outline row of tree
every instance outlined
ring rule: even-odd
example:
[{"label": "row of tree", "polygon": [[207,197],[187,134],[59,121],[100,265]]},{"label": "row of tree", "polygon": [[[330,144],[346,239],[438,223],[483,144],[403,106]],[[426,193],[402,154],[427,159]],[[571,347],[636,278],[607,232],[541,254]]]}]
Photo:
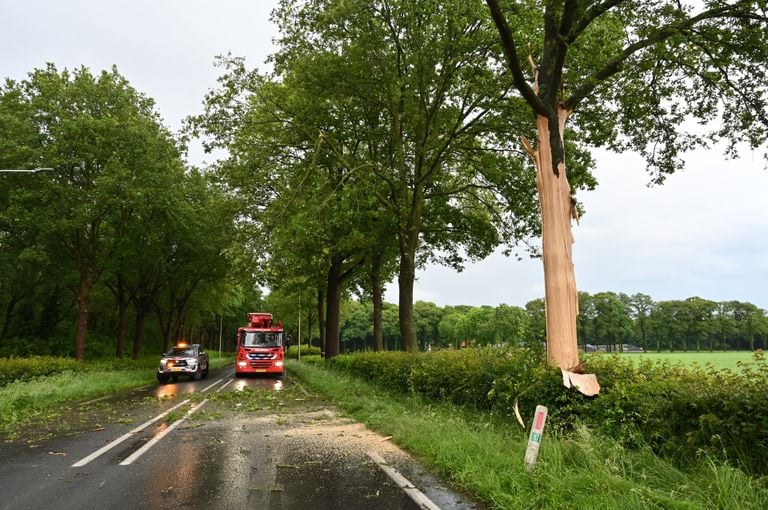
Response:
[{"label": "row of tree", "polygon": [[[459,268],[468,260],[481,259],[498,246],[524,250],[536,236],[542,235],[550,361],[568,369],[578,363],[576,331],[599,338],[616,328],[598,327],[593,334],[576,322],[577,296],[573,274],[570,221],[580,213],[575,191],[593,186],[591,146],[636,150],[648,158],[650,172],[660,181],[677,168],[681,152],[720,139],[761,147],[766,139],[766,15],[764,1],[651,2],[563,0],[544,3],[386,0],[283,0],[272,15],[280,30],[270,75],[246,68],[243,59],[222,57],[219,87],[206,95],[204,112],[189,119],[184,137],[204,137],[208,149],[225,149],[227,156],[203,174],[183,165],[179,145],[161,124],[150,100],[132,89],[117,72],[37,70],[25,82],[6,82],[0,93],[0,163],[6,167],[54,167],[52,175],[3,176],[0,186],[0,302],[4,307],[4,336],[25,336],[36,327],[39,334],[66,316],[74,304],[75,355],[82,360],[89,328],[95,329],[92,305],[117,310],[116,354],[124,352],[125,320],[134,320],[134,356],[141,350],[142,332],[149,314],[166,342],[183,329],[208,324],[257,297],[254,281],[291,300],[316,319],[324,352],[331,357],[340,351],[343,297],[354,293],[371,300],[373,349],[384,349],[383,282],[398,280],[398,330],[402,349],[420,348],[412,292],[417,269],[432,261]],[[713,128],[685,132],[692,117]]]},{"label": "row of tree", "polygon": [[[581,350],[587,351],[599,350],[613,352],[627,348],[651,351],[697,351],[763,349],[768,348],[768,312],[749,302],[731,301],[717,302],[696,297],[681,300],[655,301],[648,295],[602,292],[591,295],[580,291],[579,296],[581,312],[577,318]],[[484,346],[543,344],[546,340],[545,300],[540,298],[526,303],[524,307],[503,304],[496,306],[439,306],[430,302],[418,301],[414,303],[414,317],[420,350],[435,348],[458,348],[469,345]],[[341,307],[341,351],[346,352],[374,349],[373,307],[369,300],[344,300]],[[298,332],[297,304],[293,298],[277,292],[266,297],[266,306],[280,314],[295,343]],[[383,348],[387,350],[402,349],[399,326],[397,305],[385,302],[382,311]],[[315,311],[301,313],[302,329],[302,342],[320,346]]]},{"label": "row of tree", "polygon": [[49,167],[54,171],[36,174],[0,173],[0,346],[14,352],[10,338],[28,339],[40,344],[29,349],[33,353],[56,351],[47,344],[57,344],[61,353],[73,353],[78,360],[85,357],[88,331],[110,336],[113,352],[121,358],[127,351],[137,358],[141,353],[148,319],[152,327],[153,348],[160,337],[164,348],[187,328],[241,300],[243,295],[242,282],[233,280],[230,259],[223,255],[233,247],[234,234],[231,219],[236,209],[230,199],[205,175],[184,166],[180,147],[154,110],[152,100],[139,93],[114,69],[95,74],[84,68],[61,72],[53,65],[31,72],[24,81],[6,81],[0,88],[0,167],[7,169]]},{"label": "row of tree", "polygon": [[[240,58],[224,58],[219,88],[207,95],[205,113],[190,120],[190,133],[208,138],[208,148],[227,149],[229,156],[216,167],[224,186],[242,199],[241,227],[252,233],[251,247],[265,285],[315,305],[324,352],[330,357],[340,352],[342,296],[353,291],[372,300],[373,349],[384,348],[382,282],[396,277],[399,289],[398,326],[403,349],[417,349],[419,339],[413,301],[413,284],[417,269],[429,260],[459,267],[467,260],[482,258],[500,244],[511,250],[542,234],[550,361],[566,368],[576,365],[577,296],[572,266],[570,220],[579,215],[575,191],[593,186],[589,146],[636,150],[648,158],[650,171],[658,182],[678,167],[681,152],[719,138],[760,146],[765,140],[765,83],[758,79],[765,62],[765,5],[759,1],[705,2],[694,6],[675,1],[646,2],[565,0],[546,3],[384,0],[285,0],[272,15],[280,31],[271,75],[248,69]],[[691,117],[717,127],[685,133]]]}]

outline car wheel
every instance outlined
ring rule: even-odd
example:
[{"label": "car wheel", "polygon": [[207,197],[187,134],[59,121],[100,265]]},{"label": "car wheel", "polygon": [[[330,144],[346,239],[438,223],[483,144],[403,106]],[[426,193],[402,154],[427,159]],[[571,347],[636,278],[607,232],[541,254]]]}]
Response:
[{"label": "car wheel", "polygon": [[171,378],[174,382],[177,382],[178,380],[178,375],[172,375]]},{"label": "car wheel", "polygon": [[209,367],[205,367],[207,368],[203,371],[202,377],[203,375],[203,378],[208,378],[209,372]]},{"label": "car wheel", "polygon": [[202,377],[202,371],[200,367],[201,366],[198,366],[196,371],[193,374],[192,378],[196,381],[201,379]]},{"label": "car wheel", "polygon": [[165,374],[158,374],[157,377],[158,381],[162,384],[164,384],[168,382],[170,378],[169,375]]}]

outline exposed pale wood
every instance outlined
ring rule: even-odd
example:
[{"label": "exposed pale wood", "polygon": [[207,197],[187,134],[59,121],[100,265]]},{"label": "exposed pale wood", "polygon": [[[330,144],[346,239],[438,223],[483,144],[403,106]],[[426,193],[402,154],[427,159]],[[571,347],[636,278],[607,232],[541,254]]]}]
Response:
[{"label": "exposed pale wood", "polygon": [[[570,188],[564,163],[560,161],[557,176],[552,167],[552,156],[549,139],[550,133],[548,119],[542,116],[537,116],[538,144],[536,161],[537,172],[536,181],[539,193],[542,218],[542,252],[544,264],[548,362],[565,370],[570,370],[579,364],[578,347],[576,333],[576,317],[578,313],[578,300],[572,254],[573,237],[571,227],[572,209]],[[566,120],[570,112],[561,108],[558,112],[561,137]]]}]

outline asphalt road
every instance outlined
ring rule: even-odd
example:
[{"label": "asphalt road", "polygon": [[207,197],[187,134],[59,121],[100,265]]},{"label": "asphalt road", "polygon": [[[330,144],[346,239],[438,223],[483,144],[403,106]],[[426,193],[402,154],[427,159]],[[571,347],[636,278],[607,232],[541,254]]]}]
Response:
[{"label": "asphalt road", "polygon": [[288,375],[285,379],[235,378],[231,368],[200,381],[182,381],[84,402],[62,411],[59,423],[45,434],[30,432],[25,438],[0,444],[0,509],[164,509],[187,508],[226,509],[406,509],[425,508],[464,509],[480,507],[445,486],[385,438],[348,419],[321,398],[306,391]]}]

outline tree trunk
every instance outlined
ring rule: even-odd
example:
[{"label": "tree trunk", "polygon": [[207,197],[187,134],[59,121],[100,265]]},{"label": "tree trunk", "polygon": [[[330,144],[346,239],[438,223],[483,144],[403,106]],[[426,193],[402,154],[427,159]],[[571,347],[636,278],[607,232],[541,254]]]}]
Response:
[{"label": "tree trunk", "polygon": [[414,249],[405,251],[401,249],[398,280],[399,288],[399,322],[401,337],[401,345],[404,351],[416,351],[418,348],[416,330],[413,314],[413,291],[415,275],[415,246]]},{"label": "tree trunk", "polygon": [[5,309],[2,331],[0,333],[0,338],[7,338],[9,333],[15,307],[18,301],[18,295],[14,294],[10,299]]},{"label": "tree trunk", "polygon": [[90,289],[91,287],[87,279],[83,276],[81,276],[78,288],[77,300],[78,306],[78,316],[76,329],[75,348],[75,359],[82,362],[85,358],[85,348],[88,323],[89,305]]},{"label": "tree trunk", "polygon": [[[543,116],[537,116],[538,150],[534,155],[537,171],[536,182],[539,193],[542,218],[542,247],[545,283],[547,339],[547,357],[549,365],[555,365],[565,370],[570,370],[578,366],[579,358],[576,331],[576,317],[578,313],[578,302],[572,254],[573,235],[571,229],[573,210],[572,200],[565,165],[562,161],[554,169],[550,138],[549,120]],[[561,138],[569,112],[559,107],[558,114]]]},{"label": "tree trunk", "polygon": [[342,288],[342,282],[341,278],[342,270],[342,259],[338,256],[331,257],[331,266],[329,269],[327,280],[326,304],[326,358],[331,358],[339,355],[340,339],[340,304]]},{"label": "tree trunk", "polygon": [[[132,355],[133,359],[139,359],[141,352],[146,319],[150,311],[149,307],[136,309],[135,326],[133,340],[133,346]],[[168,352],[164,345],[164,352]]]},{"label": "tree trunk", "polygon": [[125,345],[125,340],[127,325],[127,303],[118,303],[118,314],[117,323],[118,323],[115,354],[116,358],[122,359],[124,355]]},{"label": "tree trunk", "polygon": [[318,320],[319,336],[321,352],[324,358],[326,355],[326,350],[327,346],[326,337],[327,339],[326,331],[324,308],[324,302],[325,298],[324,293],[321,289],[318,289],[317,294],[317,310]]},{"label": "tree trunk", "polygon": [[381,258],[380,254],[375,254],[372,259],[372,269],[371,273],[373,316],[373,350],[376,352],[383,350],[383,297],[383,287],[381,279]]}]

